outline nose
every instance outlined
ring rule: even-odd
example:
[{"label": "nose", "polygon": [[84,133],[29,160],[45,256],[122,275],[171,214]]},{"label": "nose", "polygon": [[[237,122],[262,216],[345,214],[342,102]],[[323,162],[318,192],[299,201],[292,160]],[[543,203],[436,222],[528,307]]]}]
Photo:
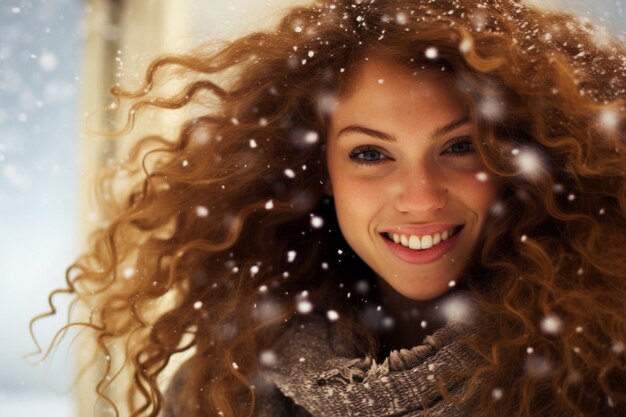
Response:
[{"label": "nose", "polygon": [[424,218],[440,210],[446,205],[448,196],[448,190],[442,183],[442,178],[427,169],[415,169],[408,172],[401,173],[398,181],[397,194],[395,198],[396,209],[400,212],[414,214]]}]

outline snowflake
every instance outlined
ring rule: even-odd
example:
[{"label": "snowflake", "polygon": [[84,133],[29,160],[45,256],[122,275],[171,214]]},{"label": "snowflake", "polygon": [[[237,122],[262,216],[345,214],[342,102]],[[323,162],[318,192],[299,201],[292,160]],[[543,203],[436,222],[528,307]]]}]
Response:
[{"label": "snowflake", "polygon": [[435,59],[438,57],[439,53],[438,49],[434,47],[430,47],[425,50],[425,54],[426,58],[431,59]]},{"label": "snowflake", "polygon": [[525,149],[521,151],[515,149],[511,152],[516,156],[516,163],[521,172],[527,176],[534,177],[538,175],[545,170],[541,159],[538,153],[531,149]]},{"label": "snowflake", "polygon": [[464,39],[459,45],[459,50],[464,54],[469,52],[473,49],[474,43],[473,45],[473,40],[469,39]]},{"label": "snowflake", "polygon": [[503,390],[500,388],[494,388],[491,394],[493,399],[497,401],[501,399],[503,396]]},{"label": "snowflake", "polygon": [[599,122],[601,127],[605,130],[610,131],[614,131],[618,127],[620,119],[618,113],[615,109],[611,108],[606,108],[601,111],[599,115]]},{"label": "snowflake", "polygon": [[540,324],[541,330],[545,333],[553,335],[560,333],[562,326],[562,322],[560,318],[554,315],[548,315],[542,319]]},{"label": "snowflake", "polygon": [[275,353],[270,350],[266,350],[259,353],[259,360],[262,365],[264,366],[271,367],[277,364],[277,357]]},{"label": "snowflake", "polygon": [[296,311],[301,314],[309,314],[312,310],[313,312],[313,303],[312,303],[308,300],[301,300],[296,303]]},{"label": "snowflake", "polygon": [[334,310],[328,310],[326,315],[329,321],[337,321],[339,318],[339,314]]},{"label": "snowflake", "polygon": [[197,206],[195,210],[197,216],[203,218],[208,216],[209,214],[209,209],[205,206]]},{"label": "snowflake", "polygon": [[395,22],[401,25],[403,25],[407,23],[407,17],[404,13],[400,12],[401,13],[397,13],[395,18]]},{"label": "snowflake", "polygon": [[478,172],[475,177],[480,182],[486,182],[489,178],[488,174],[486,172],[480,171],[482,172]]},{"label": "snowflake", "polygon": [[324,223],[323,219],[321,217],[317,216],[313,216],[311,219],[310,223],[312,227],[318,229],[322,227]]},{"label": "snowflake", "polygon": [[317,132],[313,131],[309,131],[305,133],[304,138],[304,142],[308,144],[312,144],[317,143],[319,139],[319,135]]}]

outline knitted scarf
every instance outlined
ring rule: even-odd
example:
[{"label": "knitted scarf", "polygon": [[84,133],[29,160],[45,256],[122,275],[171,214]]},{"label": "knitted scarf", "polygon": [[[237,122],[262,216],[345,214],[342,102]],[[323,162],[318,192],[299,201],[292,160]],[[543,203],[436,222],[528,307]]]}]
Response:
[{"label": "knitted scarf", "polygon": [[[451,323],[424,339],[424,344],[409,349],[393,351],[381,364],[370,358],[351,357],[346,352],[347,340],[339,334],[333,325],[318,317],[312,317],[293,329],[275,351],[275,363],[261,371],[262,378],[254,380],[257,396],[257,407],[254,415],[260,417],[314,416],[325,417],[367,416],[378,417],[457,417],[469,415],[468,404],[460,405],[443,398],[439,384],[443,385],[452,398],[458,398],[466,391],[465,380],[448,371],[462,371],[475,368],[479,361],[477,357],[462,345],[462,341],[472,335],[472,326],[461,323]],[[194,396],[187,395],[194,387],[187,386],[185,376],[190,371],[184,363],[171,382],[166,394],[164,417],[186,417],[195,406],[188,401]]]},{"label": "knitted scarf", "polygon": [[380,365],[370,358],[352,358],[336,355],[342,342],[333,331],[332,327],[321,320],[311,320],[298,328],[283,347],[278,350],[277,364],[265,372],[265,377],[275,384],[282,395],[288,397],[303,410],[294,407],[278,409],[278,401],[270,396],[261,399],[258,416],[306,415],[330,417],[336,416],[417,417],[455,417],[468,415],[467,405],[459,406],[443,398],[438,384],[443,383],[450,396],[458,398],[465,388],[464,380],[448,371],[472,370],[478,363],[478,357],[462,346],[461,341],[472,334],[472,326],[461,323],[451,323],[424,339],[424,343],[409,350],[393,351]]}]

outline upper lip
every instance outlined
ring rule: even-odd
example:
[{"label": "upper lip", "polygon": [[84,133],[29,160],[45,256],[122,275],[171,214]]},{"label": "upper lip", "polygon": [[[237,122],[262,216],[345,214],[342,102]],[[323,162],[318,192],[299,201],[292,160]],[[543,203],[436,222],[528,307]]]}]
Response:
[{"label": "upper lip", "polygon": [[419,236],[433,234],[438,232],[440,233],[444,231],[461,225],[462,224],[444,223],[440,223],[436,224],[431,224],[420,226],[411,225],[413,226],[396,226],[388,228],[382,231],[382,233],[396,234],[413,235]]}]

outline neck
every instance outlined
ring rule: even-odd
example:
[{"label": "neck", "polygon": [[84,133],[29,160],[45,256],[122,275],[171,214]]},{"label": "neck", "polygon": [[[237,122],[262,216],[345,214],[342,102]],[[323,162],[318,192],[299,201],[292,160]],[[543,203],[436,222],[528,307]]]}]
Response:
[{"label": "neck", "polygon": [[379,333],[381,348],[380,357],[385,359],[392,350],[409,349],[418,345],[422,344],[423,339],[445,325],[447,321],[442,306],[451,294],[449,293],[432,300],[414,300],[404,297],[387,284],[384,280],[379,279],[379,285],[381,293],[381,302],[384,313],[393,319],[394,325],[388,330],[384,330]]}]

